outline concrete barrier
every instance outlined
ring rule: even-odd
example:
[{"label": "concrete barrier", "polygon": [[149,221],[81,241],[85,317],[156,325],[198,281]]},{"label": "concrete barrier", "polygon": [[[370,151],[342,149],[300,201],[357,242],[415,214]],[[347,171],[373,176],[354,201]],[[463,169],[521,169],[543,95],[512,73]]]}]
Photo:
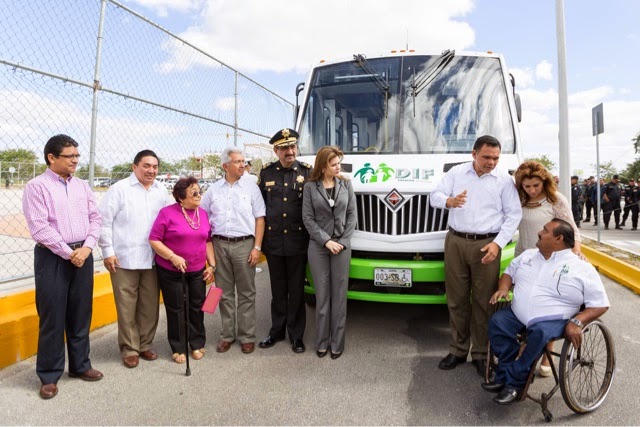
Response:
[{"label": "concrete barrier", "polygon": [[640,295],[640,268],[634,266],[614,258],[602,252],[597,251],[582,244],[581,251],[596,268],[602,274],[632,290],[636,293]]},{"label": "concrete barrier", "polygon": [[[0,369],[35,355],[37,351],[39,320],[35,303],[35,289],[24,292],[6,296],[0,298]],[[94,275],[93,315],[90,330],[94,330],[101,327],[115,322],[117,318],[110,277],[107,271]]]}]

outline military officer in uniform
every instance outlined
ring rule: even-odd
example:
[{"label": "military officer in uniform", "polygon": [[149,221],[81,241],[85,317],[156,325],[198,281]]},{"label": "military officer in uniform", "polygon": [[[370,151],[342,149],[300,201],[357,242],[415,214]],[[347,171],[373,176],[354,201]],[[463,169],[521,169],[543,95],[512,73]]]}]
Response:
[{"label": "military officer in uniform", "polygon": [[303,224],[302,217],[303,189],[311,170],[311,165],[296,160],[298,134],[295,130],[286,128],[276,133],[270,140],[278,161],[265,165],[261,171],[258,183],[266,205],[266,221],[265,234],[262,248],[268,262],[272,294],[271,308],[272,324],[268,336],[258,345],[262,348],[269,348],[279,341],[284,340],[287,331],[294,352],[301,353],[306,349],[303,340],[306,321],[304,298],[304,283],[309,235]]}]

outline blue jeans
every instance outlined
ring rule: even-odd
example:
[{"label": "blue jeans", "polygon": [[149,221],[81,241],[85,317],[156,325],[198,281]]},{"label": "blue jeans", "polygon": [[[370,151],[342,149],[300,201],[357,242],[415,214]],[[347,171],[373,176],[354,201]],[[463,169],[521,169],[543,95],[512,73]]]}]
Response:
[{"label": "blue jeans", "polygon": [[546,343],[553,339],[563,336],[564,330],[567,323],[566,319],[537,322],[526,329],[527,336],[525,349],[520,357],[516,360],[520,347],[515,335],[526,328],[515,316],[510,306],[496,312],[490,320],[488,333],[491,346],[500,363],[496,370],[496,381],[519,389],[523,388],[533,365],[543,352]]}]

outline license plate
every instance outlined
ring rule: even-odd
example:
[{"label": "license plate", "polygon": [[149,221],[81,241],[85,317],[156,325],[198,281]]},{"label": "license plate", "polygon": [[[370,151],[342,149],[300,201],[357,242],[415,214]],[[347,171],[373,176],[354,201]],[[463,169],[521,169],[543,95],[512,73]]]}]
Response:
[{"label": "license plate", "polygon": [[374,285],[382,287],[397,287],[408,288],[412,286],[412,269],[379,268],[374,268]]}]

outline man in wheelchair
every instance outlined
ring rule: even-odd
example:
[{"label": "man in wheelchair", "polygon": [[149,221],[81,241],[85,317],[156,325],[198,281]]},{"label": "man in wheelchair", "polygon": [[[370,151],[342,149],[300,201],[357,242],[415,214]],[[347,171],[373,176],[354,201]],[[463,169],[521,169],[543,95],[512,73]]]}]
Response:
[{"label": "man in wheelchair", "polygon": [[[490,345],[499,362],[495,372],[495,380],[481,385],[484,390],[499,394],[492,400],[499,404],[506,405],[514,403],[519,399],[533,365],[543,353],[546,343],[563,335],[577,348],[581,345],[583,326],[604,315],[610,304],[600,276],[592,265],[582,260],[571,251],[574,245],[574,233],[570,223],[554,217],[538,234],[537,249],[528,250],[512,261],[499,280],[498,289],[489,302],[494,305],[499,299],[506,298],[515,282],[512,305],[496,312],[490,320],[488,330]],[[524,332],[527,337],[525,348],[518,357],[521,346],[515,336]],[[583,303],[586,308],[578,312]]]}]

